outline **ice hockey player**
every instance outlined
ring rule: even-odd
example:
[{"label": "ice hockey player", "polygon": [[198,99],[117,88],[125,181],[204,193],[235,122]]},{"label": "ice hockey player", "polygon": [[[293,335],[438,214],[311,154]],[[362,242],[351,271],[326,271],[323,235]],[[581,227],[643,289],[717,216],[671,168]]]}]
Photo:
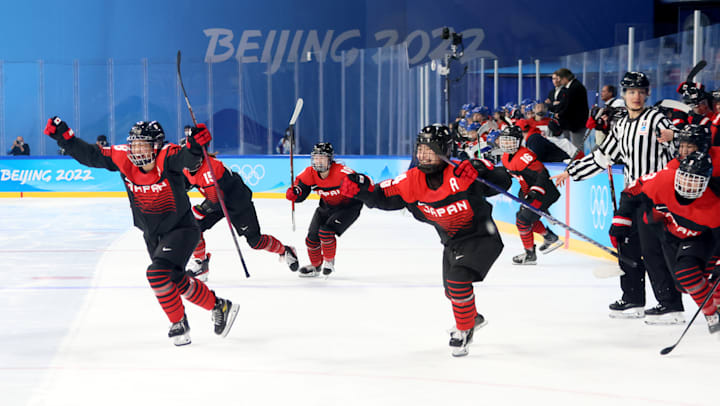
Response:
[{"label": "ice hockey player", "polygon": [[[520,184],[519,197],[538,210],[545,212],[559,198],[560,194],[556,187],[550,179],[549,174],[543,163],[538,160],[534,152],[521,145],[523,134],[518,126],[505,127],[498,137],[497,144],[503,153],[502,162],[505,168]],[[537,260],[533,233],[537,233],[543,236],[544,242],[539,248],[540,253],[547,254],[560,247],[563,243],[553,231],[544,226],[537,214],[522,205],[516,214],[516,223],[524,248],[524,252],[513,257],[513,265],[535,265]]]},{"label": "ice hockey player", "polygon": [[328,277],[335,269],[336,245],[336,236],[341,236],[359,217],[363,205],[361,201],[342,196],[339,189],[342,182],[354,170],[334,161],[334,148],[330,143],[322,142],[314,145],[311,154],[311,165],[296,177],[293,185],[286,190],[286,198],[291,201],[299,203],[304,201],[314,190],[320,197],[320,202],[312,218],[305,241],[309,258],[310,264],[299,268],[299,277],[315,277],[321,273]]},{"label": "ice hockey player", "polygon": [[215,333],[225,338],[231,328],[240,307],[229,300],[218,297],[202,282],[185,273],[184,267],[198,241],[200,232],[191,212],[182,172],[184,167],[195,167],[201,159],[203,149],[211,140],[211,135],[204,125],[192,128],[185,147],[165,142],[165,134],[160,124],[156,121],[136,123],[130,130],[126,145],[116,145],[100,149],[74,136],[74,132],[57,116],[48,120],[44,133],[57,141],[59,146],[81,164],[120,173],[126,188],[133,215],[134,225],[142,231],[151,262],[146,271],[146,276],[163,310],[172,324],[168,335],[176,346],[190,344],[190,329],[181,298],[212,312]]},{"label": "ice hockey player", "polygon": [[386,180],[375,186],[367,176],[360,174],[349,174],[341,189],[342,196],[359,198],[369,207],[389,210],[408,209],[417,220],[434,226],[444,246],[442,274],[446,297],[451,301],[455,322],[449,341],[453,356],[464,356],[468,354],[468,345],[472,342],[475,329],[485,324],[485,318],[476,311],[473,282],[482,281],[503,249],[503,244],[492,217],[492,207],[485,198],[499,193],[475,179],[479,176],[505,190],[511,186],[511,179],[505,170],[484,160],[464,160],[457,167],[446,164],[451,137],[448,127],[438,125],[424,127],[417,136],[415,154],[419,163],[417,167],[411,169],[392,180]]},{"label": "ice hockey player", "polygon": [[675,279],[700,307],[710,294],[713,295],[701,309],[707,320],[710,333],[720,332],[720,290],[711,293],[712,281],[708,278],[713,272],[715,278],[720,277],[716,259],[711,256],[717,249],[720,232],[720,217],[714,214],[720,206],[720,198],[707,188],[713,169],[711,159],[705,152],[692,152],[683,159],[677,169],[671,168],[643,176],[631,184],[623,192],[620,206],[616,215],[620,221],[614,221],[610,231],[611,238],[615,241],[628,235],[634,211],[639,207],[645,210],[647,221],[661,224],[664,231],[661,238],[663,253],[675,276]]},{"label": "ice hockey player", "polygon": [[[218,199],[218,191],[215,186],[220,188],[231,222],[239,236],[244,236],[249,246],[256,250],[263,250],[278,254],[281,261],[286,263],[292,271],[296,271],[298,267],[297,255],[294,247],[285,245],[272,235],[262,234],[252,198],[252,192],[242,179],[241,175],[225,167],[221,161],[213,154],[209,154],[209,163],[203,158],[195,168],[184,168],[183,172],[190,187],[196,187],[205,198],[203,202],[192,207],[192,212],[199,224],[201,232],[199,242],[194,251],[187,270],[191,275],[203,281],[207,281],[211,254],[207,252],[203,233],[225,217]],[[210,163],[217,178],[215,183],[209,167]],[[186,133],[190,131],[190,127],[186,127]]]}]

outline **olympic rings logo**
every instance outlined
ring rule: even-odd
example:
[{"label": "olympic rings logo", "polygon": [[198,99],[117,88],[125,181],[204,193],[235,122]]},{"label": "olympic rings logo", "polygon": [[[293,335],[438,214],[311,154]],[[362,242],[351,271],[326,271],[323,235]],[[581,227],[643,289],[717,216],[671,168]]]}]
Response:
[{"label": "olympic rings logo", "polygon": [[263,165],[259,164],[253,166],[249,164],[245,164],[240,167],[237,165],[232,165],[231,168],[234,171],[240,174],[245,182],[252,186],[256,186],[265,175],[265,169]]},{"label": "olympic rings logo", "polygon": [[599,186],[593,185],[590,192],[591,206],[591,212],[594,228],[604,230],[605,222],[609,209],[609,192],[607,186]]}]

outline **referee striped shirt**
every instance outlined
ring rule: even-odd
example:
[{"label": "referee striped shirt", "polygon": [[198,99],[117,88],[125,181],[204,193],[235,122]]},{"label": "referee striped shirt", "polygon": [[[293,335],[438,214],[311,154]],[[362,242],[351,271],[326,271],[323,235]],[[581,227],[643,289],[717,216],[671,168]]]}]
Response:
[{"label": "referee striped shirt", "polygon": [[594,152],[570,163],[566,169],[570,176],[577,181],[586,179],[604,171],[610,163],[624,164],[625,185],[644,175],[662,170],[675,155],[675,146],[672,141],[661,143],[657,140],[662,129],[668,129],[672,127],[671,121],[656,109],[646,108],[637,118],[631,119],[627,115],[617,121],[610,133]]}]

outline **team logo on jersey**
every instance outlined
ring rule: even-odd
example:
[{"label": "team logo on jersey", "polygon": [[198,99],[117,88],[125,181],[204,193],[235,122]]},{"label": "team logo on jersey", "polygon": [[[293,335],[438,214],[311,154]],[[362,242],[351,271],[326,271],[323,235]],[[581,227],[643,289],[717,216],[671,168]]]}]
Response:
[{"label": "team logo on jersey", "polygon": [[469,210],[470,206],[468,200],[463,200],[461,201],[455,202],[443,207],[435,208],[428,205],[418,205],[428,218],[440,218],[452,216],[460,213]]},{"label": "team logo on jersey", "polygon": [[165,178],[162,182],[150,185],[136,185],[131,182],[128,178],[125,178],[126,183],[129,190],[134,194],[138,193],[142,194],[153,193],[161,193],[165,188],[170,186]]},{"label": "team logo on jersey", "polygon": [[335,189],[328,191],[323,190],[319,189],[315,189],[320,197],[323,198],[334,196],[340,196],[340,191],[339,189]]},{"label": "team logo on jersey", "polygon": [[639,127],[638,132],[639,135],[644,136],[648,135],[648,124],[647,120],[642,120],[640,123]]},{"label": "team logo on jersey", "polygon": [[592,185],[590,194],[591,204],[590,203],[591,210],[591,214],[594,228],[603,230],[606,223],[606,218],[609,211],[608,199],[609,193],[607,186]]},{"label": "team logo on jersey", "polygon": [[[688,229],[685,227],[678,224],[671,212],[662,211],[661,214],[665,217],[667,230],[671,232],[672,234],[681,238],[694,237],[700,235],[700,232]],[[690,246],[682,247],[683,250]]]}]

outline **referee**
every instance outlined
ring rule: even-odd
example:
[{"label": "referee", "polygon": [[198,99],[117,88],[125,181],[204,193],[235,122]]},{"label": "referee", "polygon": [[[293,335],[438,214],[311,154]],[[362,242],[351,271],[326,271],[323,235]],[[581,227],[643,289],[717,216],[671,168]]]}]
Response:
[{"label": "referee", "polygon": [[[613,163],[624,164],[625,185],[644,175],[662,170],[673,157],[675,152],[671,122],[659,111],[645,106],[650,84],[646,75],[641,72],[627,72],[621,81],[621,85],[628,115],[617,121],[609,134],[594,152],[570,163],[564,172],[552,177],[561,186],[569,176],[577,181],[586,179],[604,171]],[[643,208],[638,208],[633,216],[629,237],[618,240],[618,250],[625,257],[635,261],[638,266],[632,267],[620,261],[620,267],[626,273],[619,278],[623,295],[621,299],[609,305],[611,318],[644,318],[647,324],[679,324],[684,322],[681,294],[675,287],[673,278],[664,261],[658,233],[653,226],[646,223]],[[647,271],[658,305],[645,311],[645,275]]]}]

